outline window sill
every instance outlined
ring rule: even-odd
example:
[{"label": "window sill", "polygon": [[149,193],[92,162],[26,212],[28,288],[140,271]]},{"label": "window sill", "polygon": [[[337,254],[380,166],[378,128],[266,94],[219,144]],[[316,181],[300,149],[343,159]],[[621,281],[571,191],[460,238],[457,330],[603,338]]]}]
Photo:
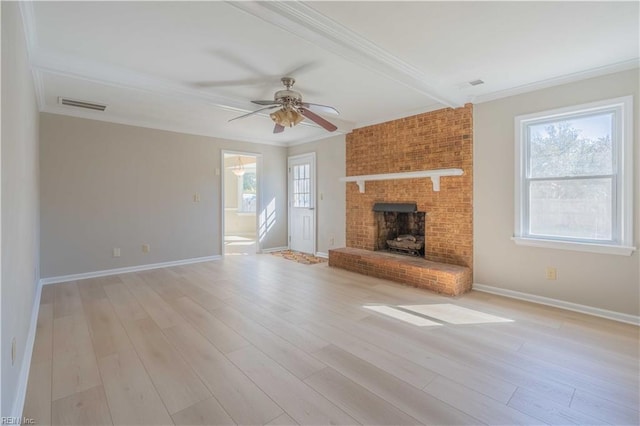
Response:
[{"label": "window sill", "polygon": [[517,245],[556,249],[587,252],[605,254],[609,254],[626,256],[630,256],[636,249],[636,247],[628,246],[585,243],[561,241],[542,239],[538,239],[519,237],[512,237],[512,239]]}]

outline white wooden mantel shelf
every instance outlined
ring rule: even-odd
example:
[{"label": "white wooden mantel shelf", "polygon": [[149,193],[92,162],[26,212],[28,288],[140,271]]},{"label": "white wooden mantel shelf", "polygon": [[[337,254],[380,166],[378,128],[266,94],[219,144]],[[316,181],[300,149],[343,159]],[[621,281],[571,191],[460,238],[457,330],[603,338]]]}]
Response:
[{"label": "white wooden mantel shelf", "polygon": [[360,193],[365,193],[365,181],[388,180],[406,179],[417,178],[431,178],[433,185],[433,191],[440,191],[440,177],[447,176],[460,176],[464,174],[462,169],[453,168],[451,169],[439,169],[396,173],[392,173],[369,175],[365,175],[342,177],[339,181],[346,182],[356,182],[359,188]]}]

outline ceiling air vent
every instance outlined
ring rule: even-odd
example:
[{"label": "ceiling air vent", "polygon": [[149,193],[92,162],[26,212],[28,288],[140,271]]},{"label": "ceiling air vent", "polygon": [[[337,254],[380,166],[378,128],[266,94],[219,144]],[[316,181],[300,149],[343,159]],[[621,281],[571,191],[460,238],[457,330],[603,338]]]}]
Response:
[{"label": "ceiling air vent", "polygon": [[484,81],[480,79],[478,79],[476,80],[471,81],[468,83],[472,86],[476,86],[479,85],[484,84]]},{"label": "ceiling air vent", "polygon": [[106,105],[100,104],[84,101],[75,100],[67,98],[59,97],[58,100],[59,104],[69,106],[87,109],[95,110],[100,111],[104,111],[107,107]]}]

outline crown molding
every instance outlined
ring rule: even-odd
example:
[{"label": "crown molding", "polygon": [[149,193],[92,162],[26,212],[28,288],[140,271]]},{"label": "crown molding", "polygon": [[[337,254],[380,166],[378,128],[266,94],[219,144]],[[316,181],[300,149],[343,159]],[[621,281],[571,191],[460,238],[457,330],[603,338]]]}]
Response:
[{"label": "crown molding", "polygon": [[33,3],[32,1],[20,1],[18,4],[22,19],[24,33],[25,33],[27,52],[30,59],[37,46],[37,33],[34,14]]},{"label": "crown molding", "polygon": [[46,105],[40,112],[98,121],[117,124],[146,128],[156,130],[199,136],[211,137],[229,141],[246,142],[264,145],[270,145],[284,147],[288,147],[288,142],[277,142],[244,137],[240,139],[225,134],[201,132],[195,131],[189,126],[182,126],[177,124],[167,123],[160,120],[154,121],[120,117],[103,113],[94,113],[91,111],[78,110],[61,106],[56,104],[56,106]]},{"label": "crown molding", "polygon": [[454,95],[428,82],[437,82],[437,79],[427,74],[344,26],[320,13],[311,7],[301,2],[249,1],[229,1],[228,4],[259,18],[273,25],[283,29],[324,49],[332,52],[358,65],[367,67],[372,71],[403,84],[443,105],[451,107],[462,107],[467,100],[465,95]]},{"label": "crown molding", "polygon": [[[18,4],[22,20],[23,28],[26,44],[27,55],[31,64],[37,47],[37,33],[34,14],[33,2],[29,1],[21,1]],[[44,87],[41,74],[31,66],[31,71],[33,80],[37,103],[40,111],[44,107],[45,103]]]},{"label": "crown molding", "polygon": [[499,99],[521,94],[564,84],[566,84],[605,75],[629,70],[640,67],[640,58],[635,58],[630,60],[620,62],[613,64],[552,78],[520,86],[493,92],[476,96],[471,99],[471,102],[475,104],[487,102]]},{"label": "crown molding", "polygon": [[41,111],[46,107],[45,92],[43,78],[42,73],[38,70],[34,68],[31,69],[34,85],[35,93],[39,111]]},{"label": "crown molding", "polygon": [[347,133],[339,130],[330,134],[320,134],[291,141],[270,141],[260,138],[260,139],[244,137],[241,139],[237,138],[232,132],[227,133],[213,132],[204,132],[194,131],[192,127],[188,126],[182,126],[178,124],[167,123],[161,120],[148,120],[134,119],[116,116],[100,112],[86,111],[78,109],[68,108],[57,104],[55,105],[45,105],[40,112],[111,123],[138,127],[184,134],[209,137],[228,141],[247,142],[262,145],[267,145],[285,147],[311,142],[323,139],[339,134]]}]

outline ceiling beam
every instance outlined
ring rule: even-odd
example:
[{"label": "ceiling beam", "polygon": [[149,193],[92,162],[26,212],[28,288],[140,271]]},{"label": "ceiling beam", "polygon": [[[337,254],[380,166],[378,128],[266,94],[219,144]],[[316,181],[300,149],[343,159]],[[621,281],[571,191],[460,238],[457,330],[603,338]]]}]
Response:
[{"label": "ceiling beam", "polygon": [[317,11],[311,7],[301,2],[247,1],[229,1],[228,4],[246,12],[312,43],[317,46],[340,56],[358,65],[366,67],[377,73],[402,84],[446,106],[453,107],[462,107],[467,101],[465,94],[453,94],[440,87],[437,79],[388,52],[367,39]]}]

